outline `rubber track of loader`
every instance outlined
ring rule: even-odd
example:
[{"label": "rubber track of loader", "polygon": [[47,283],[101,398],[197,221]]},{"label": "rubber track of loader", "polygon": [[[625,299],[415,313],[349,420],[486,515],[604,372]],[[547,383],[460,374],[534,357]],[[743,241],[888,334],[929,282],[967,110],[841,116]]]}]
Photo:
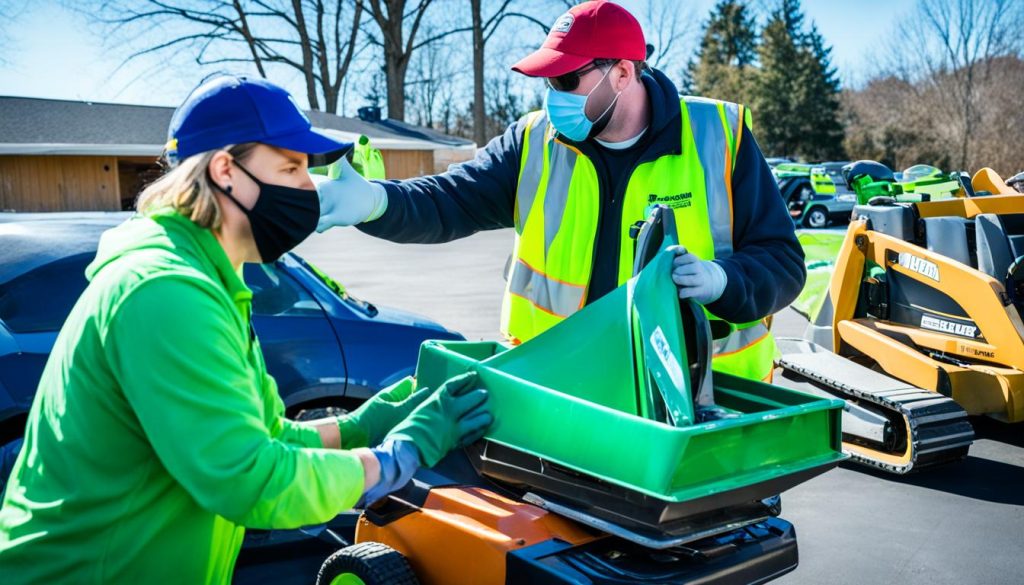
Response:
[{"label": "rubber track of loader", "polygon": [[[799,374],[819,386],[839,395],[852,397],[857,401],[871,403],[884,410],[897,414],[905,421],[910,433],[911,457],[907,464],[895,464],[878,459],[873,459],[859,451],[845,450],[855,462],[896,474],[905,474],[911,471],[960,460],[966,456],[974,438],[974,432],[965,412],[954,400],[940,394],[919,388],[910,388],[899,390],[868,391],[826,377],[820,373],[791,362],[783,358],[776,363],[784,369]],[[858,448],[870,450],[875,449],[858,444]]]}]

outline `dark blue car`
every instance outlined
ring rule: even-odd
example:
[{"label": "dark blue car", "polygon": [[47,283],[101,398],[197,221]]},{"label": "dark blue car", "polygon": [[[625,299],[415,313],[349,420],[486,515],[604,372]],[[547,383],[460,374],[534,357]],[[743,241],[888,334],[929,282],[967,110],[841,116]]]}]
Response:
[{"label": "dark blue car", "polygon": [[[274,264],[246,264],[244,278],[253,293],[254,325],[262,345],[270,374],[275,378],[289,413],[329,406],[349,407],[414,371],[420,343],[428,339],[462,339],[461,335],[412,313],[373,305],[350,296],[340,285],[295,254],[287,254]],[[62,324],[87,284],[83,271],[94,257],[101,233],[127,219],[127,213],[50,214],[0,214],[0,487],[4,486],[23,434],[25,421],[44,366]]]}]

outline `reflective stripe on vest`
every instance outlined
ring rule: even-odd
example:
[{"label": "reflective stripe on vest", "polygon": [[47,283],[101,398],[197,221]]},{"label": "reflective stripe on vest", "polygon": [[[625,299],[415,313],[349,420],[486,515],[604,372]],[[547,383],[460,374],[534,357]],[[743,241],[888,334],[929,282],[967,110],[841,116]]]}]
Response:
[{"label": "reflective stripe on vest", "polygon": [[752,326],[737,330],[725,338],[721,339],[715,340],[713,346],[713,353],[716,355],[726,355],[738,352],[754,344],[770,333],[768,329],[761,321]]},{"label": "reflective stripe on vest", "polygon": [[714,340],[712,369],[751,379],[765,381],[771,380],[776,350],[774,339],[764,322],[757,322],[743,328],[739,328],[723,339]]},{"label": "reflective stripe on vest", "polygon": [[[515,212],[515,261],[508,281],[502,312],[502,330],[512,341],[526,341],[578,310],[584,304],[591,274],[598,218],[599,186],[593,163],[576,149],[559,141],[542,110],[526,116]],[[700,258],[708,260],[730,256],[733,250],[731,179],[733,162],[738,151],[744,123],[749,124],[749,114],[742,106],[688,96],[680,102],[682,119],[681,154],[667,156],[637,166],[629,180],[624,197],[618,278],[620,286],[632,276],[634,242],[629,236],[629,227],[646,218],[648,206],[661,203],[673,207],[680,242]],[[738,357],[755,351],[774,357],[774,344],[761,321],[736,326],[731,335],[715,346],[736,347]],[[729,367],[727,371],[763,379],[765,363],[759,359],[755,368]],[[723,363],[742,360],[726,358]]]},{"label": "reflective stripe on vest", "polygon": [[532,153],[544,151],[549,126],[542,110],[527,115],[530,119],[527,123],[524,139],[522,164],[515,206],[515,226],[517,234],[521,234],[524,225],[538,191],[544,168],[544,156],[528,156]]},{"label": "reflective stripe on vest", "polygon": [[[575,228],[597,224],[598,188],[590,161],[575,149],[554,140],[554,134],[543,112],[535,112],[527,118],[515,212],[516,235],[513,265],[508,279],[503,307],[502,330],[511,338],[516,338],[508,326],[514,314],[519,332],[533,332],[520,336],[518,340],[526,340],[579,310],[584,305],[591,269],[593,240],[597,230],[592,230],[589,238],[580,239]],[[592,171],[579,173],[576,168],[580,161]],[[581,255],[580,250],[585,247],[589,253]],[[591,181],[586,180],[587,175],[594,175]]]},{"label": "reflective stripe on vest", "polygon": [[517,259],[517,266],[513,268],[509,283],[509,289],[512,294],[530,301],[540,309],[558,317],[567,317],[583,307],[586,296],[586,288],[555,280],[535,270],[521,259]]}]

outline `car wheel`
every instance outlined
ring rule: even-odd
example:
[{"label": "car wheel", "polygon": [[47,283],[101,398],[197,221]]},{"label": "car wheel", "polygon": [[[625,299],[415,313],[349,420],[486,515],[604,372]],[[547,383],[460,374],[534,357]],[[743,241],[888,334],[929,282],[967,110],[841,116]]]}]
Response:
[{"label": "car wheel", "polygon": [[418,585],[418,581],[408,562],[402,554],[386,545],[374,542],[365,542],[345,547],[332,555],[322,564],[316,580],[317,585]]},{"label": "car wheel", "polygon": [[825,209],[821,207],[816,207],[806,212],[804,219],[804,223],[806,227],[815,228],[823,228],[827,226],[828,222],[828,215]]}]

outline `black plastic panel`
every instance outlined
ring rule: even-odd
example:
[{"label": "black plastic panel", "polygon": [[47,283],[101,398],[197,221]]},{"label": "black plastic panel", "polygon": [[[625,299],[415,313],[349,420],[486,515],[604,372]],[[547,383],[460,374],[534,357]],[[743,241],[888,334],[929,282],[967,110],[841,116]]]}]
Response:
[{"label": "black plastic panel", "polygon": [[653,551],[622,540],[610,537],[575,547],[557,540],[548,541],[511,552],[508,556],[506,582],[510,585],[571,584],[582,585],[667,584],[695,583],[721,585],[744,585],[768,582],[795,569],[798,564],[798,550],[795,530],[791,524],[781,519],[770,519],[764,522],[722,535],[664,551]]}]

